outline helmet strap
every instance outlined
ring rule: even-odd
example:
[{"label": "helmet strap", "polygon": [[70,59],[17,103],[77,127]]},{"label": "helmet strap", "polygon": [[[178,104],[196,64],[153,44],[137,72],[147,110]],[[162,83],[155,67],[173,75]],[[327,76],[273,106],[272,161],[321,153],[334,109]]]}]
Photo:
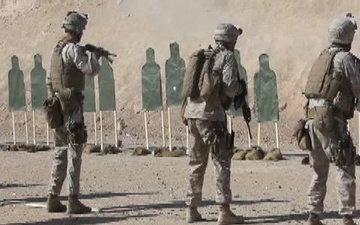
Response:
[{"label": "helmet strap", "polygon": [[[233,42],[217,41],[216,42],[217,46],[224,48],[228,50],[233,51],[235,46],[234,44],[233,46]],[[236,41],[235,42],[236,44]]]},{"label": "helmet strap", "polygon": [[66,33],[68,37],[68,41],[70,42],[77,43],[81,41],[82,35],[83,34],[79,34],[75,32],[65,29],[65,33]]},{"label": "helmet strap", "polygon": [[340,48],[345,51],[350,51],[351,49],[351,44],[334,43],[333,43],[329,46],[331,47],[335,47]]}]

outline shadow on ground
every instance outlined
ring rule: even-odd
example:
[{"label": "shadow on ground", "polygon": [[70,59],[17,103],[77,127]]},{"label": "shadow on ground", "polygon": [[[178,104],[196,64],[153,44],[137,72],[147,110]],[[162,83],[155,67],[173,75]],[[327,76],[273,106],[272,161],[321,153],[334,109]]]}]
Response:
[{"label": "shadow on ground", "polygon": [[309,155],[309,153],[307,152],[303,152],[305,153],[283,153],[282,155],[285,157],[304,157]]},{"label": "shadow on ground", "polygon": [[[185,201],[171,201],[173,202],[163,203],[149,204],[135,205],[117,206],[105,208],[102,208],[102,212],[107,213],[121,213],[130,211],[147,210],[153,210],[174,209],[185,208],[186,206],[184,202]],[[248,205],[264,203],[281,203],[288,202],[287,200],[265,199],[262,199],[258,200],[236,200],[232,201],[231,205]],[[205,206],[216,205],[215,201],[206,200],[202,202],[202,206]]]},{"label": "shadow on ground", "polygon": [[[308,217],[308,212],[303,212],[305,213],[299,213],[279,215],[260,216],[254,217],[245,217],[246,220],[244,224],[276,224],[281,222],[285,222],[296,221],[300,223],[305,223]],[[327,219],[337,219],[341,220],[342,216],[339,215],[337,211],[329,211],[323,213],[322,217],[324,220]],[[360,213],[359,209],[353,213],[356,218]]]},{"label": "shadow on ground", "polygon": [[33,187],[42,186],[46,186],[43,184],[10,184],[4,183],[6,184],[0,184],[0,189],[11,188],[26,188]]},{"label": "shadow on ground", "polygon": [[[184,201],[174,201],[170,202],[149,204],[126,205],[103,208],[101,210],[101,214],[95,215],[97,216],[60,218],[52,219],[45,221],[27,223],[22,224],[35,225],[56,224],[64,225],[71,224],[93,224],[118,222],[126,220],[131,218],[135,219],[140,218],[155,217],[161,214],[164,214],[164,210],[170,210],[171,212],[165,214],[169,214],[175,218],[179,216],[179,211],[184,211],[186,207]],[[275,224],[285,222],[290,222],[295,221],[299,223],[303,223],[307,220],[308,212],[293,212],[289,211],[282,214],[275,215],[245,216],[245,224]],[[253,205],[265,203],[266,204],[280,204],[289,202],[288,200],[276,199],[259,199],[257,200],[236,200],[232,202],[233,206],[237,205],[240,206]],[[155,193],[113,193],[101,193],[85,195],[84,194],[83,199],[101,198],[108,198],[116,196],[139,195],[146,195],[157,194]],[[323,214],[323,219],[341,219],[337,211],[328,211]],[[32,201],[33,202],[39,201],[44,202],[45,198],[29,198],[27,199],[22,199],[22,201],[28,202]],[[216,205],[215,201],[205,200],[202,205],[205,206]],[[216,216],[213,217],[203,222],[216,222]],[[109,216],[102,216],[108,214],[117,214],[113,217]],[[12,201],[18,201],[18,205],[21,203],[19,199],[15,199]],[[355,216],[358,216],[360,211],[355,211]],[[23,225],[20,223],[12,223],[11,225]],[[127,214],[137,213],[135,215],[127,215]],[[11,199],[7,200],[11,202]]]},{"label": "shadow on ground", "polygon": [[150,214],[146,215],[129,216],[119,217],[89,217],[91,216],[85,217],[76,217],[60,218],[52,219],[45,221],[30,222],[22,223],[10,223],[6,225],[47,225],[51,224],[62,225],[66,225],[89,224],[93,224],[118,222],[126,220],[130,218],[135,218],[133,217],[140,218],[146,218],[155,216],[157,215],[153,215]]},{"label": "shadow on ground", "polygon": [[[118,197],[129,196],[136,195],[134,196],[149,195],[155,195],[159,193],[160,192],[153,192],[133,193],[119,193],[109,192],[105,192],[103,193],[93,193],[85,194],[80,196],[80,199],[94,199],[109,198]],[[43,197],[32,197],[28,198],[22,198],[24,199],[18,198],[0,200],[0,207],[2,206],[19,204],[30,203],[30,202],[35,203],[45,203],[47,198]],[[68,198],[64,196],[63,196],[59,198],[62,200],[66,200]]]}]

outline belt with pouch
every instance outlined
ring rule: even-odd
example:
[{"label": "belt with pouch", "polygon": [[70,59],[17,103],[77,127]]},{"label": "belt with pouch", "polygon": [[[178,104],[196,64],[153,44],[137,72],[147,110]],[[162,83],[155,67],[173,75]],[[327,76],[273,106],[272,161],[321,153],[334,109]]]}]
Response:
[{"label": "belt with pouch", "polygon": [[319,116],[323,116],[327,115],[339,118],[340,119],[345,119],[345,118],[342,112],[341,112],[335,107],[333,105],[329,100],[325,99],[310,99],[308,100],[307,111],[307,118],[309,119],[313,119]]}]

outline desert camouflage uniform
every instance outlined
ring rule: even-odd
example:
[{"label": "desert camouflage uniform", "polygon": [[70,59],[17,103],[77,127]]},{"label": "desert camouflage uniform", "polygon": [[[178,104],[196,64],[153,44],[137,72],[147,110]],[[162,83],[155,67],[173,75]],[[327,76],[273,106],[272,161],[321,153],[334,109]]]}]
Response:
[{"label": "desert camouflage uniform", "polygon": [[[349,138],[349,132],[347,126],[347,120],[339,116],[335,116],[327,119],[331,120],[331,127],[320,127],[315,125],[313,120],[309,120],[306,125],[308,127],[312,145],[312,150],[310,155],[311,163],[314,173],[309,189],[308,196],[308,208],[311,213],[320,214],[323,212],[324,204],[323,204],[326,193],[326,184],[328,177],[330,158],[332,158],[339,141]],[[354,164],[347,166],[343,166],[337,167],[337,173],[336,184],[339,197],[339,213],[342,215],[351,215],[355,208],[355,195],[356,191],[355,174],[355,165]],[[346,51],[342,51],[337,47],[332,47],[329,51],[339,51],[335,56],[332,63],[332,74],[337,73],[341,74],[350,80],[352,91],[355,97],[360,95],[360,76],[359,69],[352,54]],[[324,106],[324,102],[322,100],[310,99],[308,108],[311,109]]]},{"label": "desert camouflage uniform", "polygon": [[196,100],[187,99],[187,106],[185,110],[185,116],[188,120],[190,132],[194,140],[190,153],[190,173],[189,186],[186,200],[186,204],[191,207],[197,207],[200,203],[202,199],[202,191],[204,176],[208,161],[208,157],[211,150],[211,157],[215,167],[216,191],[216,202],[220,204],[230,204],[232,197],[230,186],[230,173],[232,150],[226,147],[226,137],[228,133],[226,126],[226,117],[225,110],[222,104],[222,99],[227,98],[231,99],[237,95],[241,90],[240,86],[237,79],[237,66],[233,52],[220,46],[214,51],[219,51],[216,55],[210,75],[218,76],[222,76],[221,87],[219,93],[214,93],[205,101],[200,99]]},{"label": "desert camouflage uniform", "polygon": [[[63,183],[67,176],[68,188],[68,195],[78,195],[79,191],[80,171],[81,167],[82,145],[73,135],[69,128],[73,124],[79,124],[78,131],[76,131],[86,136],[86,129],[84,125],[82,99],[78,108],[74,110],[71,114],[64,114],[64,126],[57,128],[54,135],[55,141],[55,151],[50,181],[48,189],[48,194],[58,195],[60,194]],[[86,52],[83,47],[74,43],[67,43],[62,50],[62,57],[65,67],[75,65],[84,75],[93,76],[97,74],[100,68],[98,60],[94,53]]]}]

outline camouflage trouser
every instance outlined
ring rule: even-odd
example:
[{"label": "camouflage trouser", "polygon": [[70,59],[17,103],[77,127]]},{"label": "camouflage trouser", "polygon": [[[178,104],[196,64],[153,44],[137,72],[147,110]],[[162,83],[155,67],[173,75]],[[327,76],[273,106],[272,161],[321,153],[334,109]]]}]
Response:
[{"label": "camouflage trouser", "polygon": [[[68,191],[68,195],[78,195],[80,186],[79,184],[80,178],[81,163],[82,161],[81,157],[82,155],[83,145],[86,141],[86,132],[85,127],[83,124],[83,118],[82,111],[83,110],[79,109],[69,116],[65,116],[64,119],[65,125],[59,128],[55,129],[55,135],[54,133],[55,143],[55,151],[50,181],[48,189],[48,193],[56,195],[60,195],[61,189],[64,181],[67,176]],[[81,124],[74,129],[71,126],[71,124]]]},{"label": "camouflage trouser", "polygon": [[186,198],[186,205],[196,207],[201,203],[202,197],[202,188],[210,151],[211,149],[211,157],[215,167],[216,197],[216,202],[219,204],[227,204],[231,202],[232,196],[230,185],[230,172],[232,151],[228,149],[225,149],[224,140],[224,135],[218,140],[219,144],[209,144],[213,138],[213,125],[211,121],[195,120],[189,120],[189,129],[194,139],[194,142],[190,152],[190,173],[189,186]]},{"label": "camouflage trouser", "polygon": [[[345,121],[337,120],[334,121],[334,125],[330,128],[319,129],[318,127],[314,125],[314,120],[309,120],[307,123],[312,144],[312,150],[310,155],[311,163],[314,173],[309,189],[308,196],[308,207],[310,212],[320,214],[323,212],[325,195],[326,195],[326,185],[328,177],[329,167],[329,157],[331,157],[334,150],[338,145],[339,135],[340,133],[340,138],[345,138],[342,136],[347,135],[347,124]],[[355,209],[355,195],[356,191],[355,174],[355,165],[345,166],[337,167],[337,174],[336,183],[339,200],[339,214],[343,215],[346,214],[351,214]]]}]

